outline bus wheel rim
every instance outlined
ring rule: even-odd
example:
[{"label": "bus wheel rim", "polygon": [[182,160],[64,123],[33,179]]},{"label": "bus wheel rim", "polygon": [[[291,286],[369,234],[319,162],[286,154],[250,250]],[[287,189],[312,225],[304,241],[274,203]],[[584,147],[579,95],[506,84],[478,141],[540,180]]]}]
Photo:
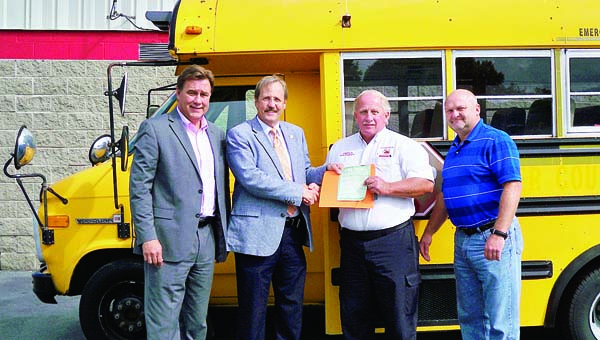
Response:
[{"label": "bus wheel rim", "polygon": [[600,339],[600,294],[597,294],[593,302],[590,307],[589,316],[589,325],[591,330],[593,334],[596,339]]}]

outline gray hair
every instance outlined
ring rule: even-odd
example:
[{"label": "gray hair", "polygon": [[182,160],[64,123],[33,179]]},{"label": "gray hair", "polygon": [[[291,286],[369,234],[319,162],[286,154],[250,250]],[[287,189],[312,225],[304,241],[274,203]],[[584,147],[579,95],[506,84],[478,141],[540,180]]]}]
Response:
[{"label": "gray hair", "polygon": [[389,112],[391,112],[391,107],[387,97],[380,92],[379,91],[370,89],[371,90],[365,90],[358,95],[355,99],[354,103],[353,110],[356,111],[358,102],[361,97],[366,94],[372,94],[376,97],[379,98],[380,103],[384,111]]}]

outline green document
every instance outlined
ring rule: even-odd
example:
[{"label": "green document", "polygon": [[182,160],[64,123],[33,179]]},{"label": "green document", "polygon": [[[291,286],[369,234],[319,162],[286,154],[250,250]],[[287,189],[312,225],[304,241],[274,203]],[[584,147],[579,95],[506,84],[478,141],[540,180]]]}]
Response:
[{"label": "green document", "polygon": [[364,182],[370,175],[370,165],[365,165],[363,166],[356,166],[344,167],[338,181],[338,187],[337,200],[342,201],[362,201],[365,197],[367,188]]}]

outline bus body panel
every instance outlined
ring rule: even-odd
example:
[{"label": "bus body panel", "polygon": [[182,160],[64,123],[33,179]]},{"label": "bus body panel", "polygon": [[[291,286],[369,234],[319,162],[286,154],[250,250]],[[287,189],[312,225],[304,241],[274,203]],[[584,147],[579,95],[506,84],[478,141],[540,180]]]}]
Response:
[{"label": "bus body panel", "polygon": [[[63,204],[54,196],[48,196],[48,216],[68,216],[68,227],[51,227],[54,231],[55,243],[50,245],[42,245],[42,255],[52,275],[57,293],[61,294],[71,294],[69,290],[73,273],[83,257],[97,250],[108,249],[132,249],[132,239],[122,239],[118,237],[116,223],[119,212],[113,205],[112,178],[111,163],[104,163],[67,177],[54,184],[52,188],[68,199],[68,204]],[[127,219],[129,219],[128,180],[128,173],[119,173],[118,181],[120,188],[120,192],[125,195],[120,197],[121,202],[125,202]],[[43,206],[38,213],[43,217]]]},{"label": "bus body panel", "polygon": [[[454,48],[484,48],[501,46],[518,48],[568,45],[591,46],[596,45],[600,34],[595,14],[600,10],[600,4],[592,0],[564,1],[544,1],[494,0],[483,2],[460,0],[450,2],[421,0],[397,2],[329,1],[289,1],[285,2],[268,0],[253,3],[240,9],[240,3],[209,1],[181,1],[174,36],[174,53],[184,58],[209,53],[247,53],[259,51],[279,52],[321,50],[332,50],[423,49],[450,46]],[[185,34],[186,26],[197,26],[202,28],[201,34]],[[347,14],[351,16],[350,27],[342,28],[342,17]]]}]

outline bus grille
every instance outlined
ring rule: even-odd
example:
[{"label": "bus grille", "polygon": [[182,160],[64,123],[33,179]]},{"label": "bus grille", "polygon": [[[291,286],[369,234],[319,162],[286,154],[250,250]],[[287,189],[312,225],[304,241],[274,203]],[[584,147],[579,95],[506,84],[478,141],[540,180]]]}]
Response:
[{"label": "bus grille", "polygon": [[439,280],[423,280],[420,286],[418,314],[418,326],[454,325],[458,324],[457,315],[456,292],[456,285],[454,279],[443,279]]}]

